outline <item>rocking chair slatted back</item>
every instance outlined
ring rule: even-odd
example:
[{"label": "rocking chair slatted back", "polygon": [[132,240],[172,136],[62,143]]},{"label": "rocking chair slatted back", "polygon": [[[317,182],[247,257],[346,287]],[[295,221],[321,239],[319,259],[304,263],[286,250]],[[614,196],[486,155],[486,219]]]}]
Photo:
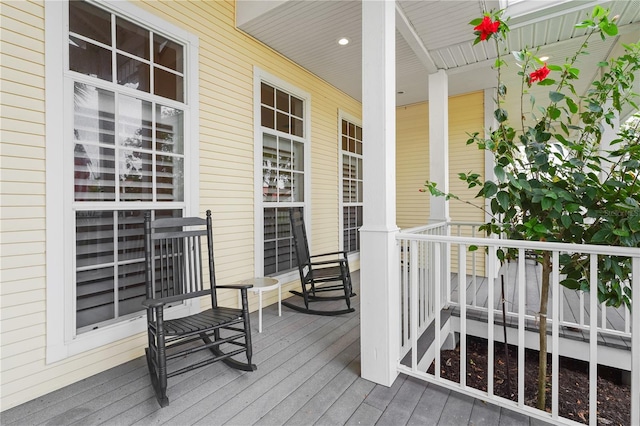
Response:
[{"label": "rocking chair slatted back", "polygon": [[[350,305],[350,297],[353,296],[347,253],[342,251],[315,255],[310,255],[309,247],[302,208],[291,208],[289,211],[290,215],[291,231],[293,237],[301,283],[301,292],[290,291],[295,295],[303,298],[305,306],[303,307],[295,304],[290,301],[282,301],[283,305],[301,312],[320,315],[337,315],[355,311]],[[347,309],[315,310],[309,309],[309,302],[330,301],[332,300],[344,300],[347,305]],[[328,292],[334,293],[330,295],[323,295]]]},{"label": "rocking chair slatted back", "polygon": [[[217,286],[215,279],[211,212],[207,210],[206,219],[192,217],[151,220],[149,212],[145,216],[145,254],[147,299],[143,304],[147,309],[148,335],[147,361],[153,387],[160,405],[165,406],[169,404],[166,392],[168,378],[221,360],[233,368],[249,371],[255,370],[256,366],[251,363],[252,353],[247,291],[250,285],[233,285]],[[190,299],[203,296],[211,296],[212,308],[194,314],[174,319],[165,319],[165,309]],[[218,307],[216,290],[223,287],[240,291],[242,309]],[[168,372],[167,359],[179,358],[185,366]],[[188,355],[203,350],[211,351],[209,358],[190,361]],[[242,353],[246,354],[247,362],[241,362],[231,358]],[[232,344],[233,350],[220,349],[223,344]],[[208,281],[203,271],[206,266],[208,270]]]}]

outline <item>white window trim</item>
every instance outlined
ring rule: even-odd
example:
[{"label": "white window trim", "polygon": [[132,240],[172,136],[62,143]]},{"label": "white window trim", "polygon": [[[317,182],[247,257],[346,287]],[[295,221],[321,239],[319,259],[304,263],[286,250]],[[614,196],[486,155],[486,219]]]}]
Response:
[{"label": "white window trim", "polygon": [[[283,80],[265,71],[258,67],[254,66],[254,183],[254,233],[255,237],[254,256],[254,267],[256,276],[262,276],[264,272],[264,222],[263,211],[264,207],[262,183],[263,179],[262,170],[262,128],[260,120],[261,114],[261,83],[265,82],[271,85],[284,90],[304,101],[304,195],[304,216],[309,244],[311,246],[311,176],[311,95]],[[281,282],[286,283],[299,279],[298,269],[274,276]]]},{"label": "white window trim", "polygon": [[[338,160],[339,162],[338,167],[339,173],[338,198],[339,202],[338,206],[339,210],[339,246],[342,251],[344,248],[344,226],[343,209],[344,205],[343,198],[343,186],[342,182],[343,176],[343,160],[342,137],[342,121],[343,119],[359,126],[362,127],[362,120],[340,109],[338,111],[338,153],[339,151]],[[348,254],[348,259],[351,263],[360,259],[360,251],[354,252]]]},{"label": "white window trim", "polygon": [[[73,250],[69,248],[69,236],[74,225],[74,217],[66,210],[65,196],[69,196],[74,184],[64,177],[65,151],[59,142],[64,140],[65,119],[68,123],[73,120],[72,113],[65,116],[64,111],[73,111],[72,96],[66,96],[64,67],[67,57],[68,1],[46,1],[45,6],[45,97],[46,119],[45,128],[46,162],[46,314],[47,325],[46,344],[46,364],[52,363],[142,332],[146,329],[146,319],[144,314],[128,320],[76,335],[74,322],[75,304],[73,281]],[[199,148],[199,95],[198,64],[199,40],[196,36],[128,2],[106,0],[99,3],[129,20],[156,31],[184,44],[188,61],[185,74],[187,85],[185,93],[185,103],[190,106],[185,125],[185,141],[193,141],[185,144],[185,158],[189,158],[189,166],[185,168],[185,188],[186,214],[197,214],[199,203]],[[171,316],[194,312],[200,309],[198,300],[175,309]]]}]

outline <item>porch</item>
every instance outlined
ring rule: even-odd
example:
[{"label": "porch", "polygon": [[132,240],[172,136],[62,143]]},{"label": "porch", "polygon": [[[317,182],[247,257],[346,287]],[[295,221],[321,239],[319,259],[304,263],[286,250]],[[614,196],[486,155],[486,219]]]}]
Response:
[{"label": "porch", "polygon": [[[459,425],[463,424],[512,425],[545,424],[519,413],[404,375],[398,377],[390,388],[360,378],[360,300],[358,295],[353,301],[357,313],[335,317],[304,315],[285,308],[279,318],[276,305],[269,306],[263,311],[264,333],[257,333],[257,312],[252,313],[254,358],[259,370],[249,373],[233,370],[220,363],[170,379],[169,395],[171,404],[162,410],[158,405],[149,382],[145,360],[141,357],[1,413],[3,425],[70,424],[231,424],[238,425],[261,424],[267,425],[290,424],[382,424]],[[353,275],[356,292],[359,293],[360,275],[358,271]]]}]

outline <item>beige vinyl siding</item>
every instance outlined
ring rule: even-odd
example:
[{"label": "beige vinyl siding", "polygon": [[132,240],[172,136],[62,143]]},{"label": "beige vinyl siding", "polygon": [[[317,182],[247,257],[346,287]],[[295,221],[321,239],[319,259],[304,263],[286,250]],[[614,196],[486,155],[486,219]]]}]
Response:
[{"label": "beige vinyl siding", "polygon": [[[219,284],[230,283],[259,274],[254,268],[254,177],[253,67],[257,66],[311,95],[311,124],[312,188],[310,205],[312,209],[311,238],[314,252],[339,250],[338,155],[338,109],[357,117],[362,114],[359,103],[235,28],[235,6],[233,1],[143,1],[134,4],[199,36],[200,107],[199,159],[200,189],[199,214],[210,208],[213,212],[216,273]],[[45,273],[45,214],[44,5],[42,1],[2,2],[2,65],[0,69],[2,104],[2,175],[1,252],[2,384],[0,410],[4,410],[142,355],[146,339],[142,333],[46,366],[46,284],[60,286],[59,282],[48,282]],[[226,292],[221,297],[222,304],[237,305],[236,292]],[[265,304],[276,302],[277,292],[265,293]],[[295,282],[284,286],[283,296],[299,284]],[[251,295],[251,309],[257,309],[257,297]]]},{"label": "beige vinyl siding", "polygon": [[42,4],[27,2],[3,2],[1,27],[2,49],[0,56],[0,96],[3,102],[0,108],[1,134],[0,164],[2,208],[0,212],[0,239],[3,245],[0,251],[1,287],[0,317],[2,321],[0,339],[1,343],[2,409],[24,400],[24,396],[13,397],[13,403],[5,404],[4,399],[12,400],[12,395],[24,388],[12,384],[32,374],[30,365],[35,362],[43,366],[46,328],[45,313],[45,192],[44,172],[45,160],[44,115],[44,12]]},{"label": "beige vinyl siding", "polygon": [[[397,216],[397,224],[401,229],[428,224],[429,216],[429,194],[419,192],[429,178],[429,142],[428,103],[420,103],[396,108],[396,122]],[[450,192],[468,201],[473,201],[477,190],[469,190],[464,182],[458,180],[458,173],[473,171],[483,175],[484,171],[484,154],[473,145],[467,146],[468,133],[482,131],[484,118],[483,93],[477,92],[449,98],[449,178]],[[452,221],[481,222],[485,219],[481,211],[452,200],[450,204],[450,216]]]},{"label": "beige vinyl siding", "polygon": [[[428,102],[396,108],[396,144],[397,194],[396,199],[397,223],[400,228],[408,228],[427,224],[429,217],[429,194],[418,192],[429,178],[429,147]],[[484,153],[472,145],[467,146],[468,133],[482,132],[484,120],[483,93],[477,92],[449,98],[449,191],[463,199],[478,204],[478,200],[474,199],[478,189],[468,189],[466,183],[459,180],[458,174],[471,171],[484,175]],[[459,201],[451,200],[449,206],[451,220],[455,222],[484,222],[483,212]],[[477,256],[477,266],[480,272],[484,272],[483,256]],[[451,258],[453,271],[457,270],[457,253]],[[469,258],[467,267],[470,271],[472,261]],[[463,230],[462,235],[471,235]]]},{"label": "beige vinyl siding", "polygon": [[420,103],[396,108],[396,206],[397,224],[401,229],[428,224],[429,216],[429,194],[418,192],[424,185],[425,181],[429,179],[429,138],[428,103]]}]

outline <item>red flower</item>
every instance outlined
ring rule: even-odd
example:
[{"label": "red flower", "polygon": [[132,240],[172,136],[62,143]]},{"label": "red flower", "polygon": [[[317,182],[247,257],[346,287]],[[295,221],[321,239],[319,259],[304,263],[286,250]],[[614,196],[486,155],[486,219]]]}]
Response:
[{"label": "red flower", "polygon": [[549,75],[550,71],[545,62],[544,66],[530,73],[529,80],[529,85],[530,85],[537,81],[541,81],[543,80]]},{"label": "red flower", "polygon": [[482,22],[473,29],[479,33],[480,40],[485,40],[492,34],[496,33],[500,25],[499,21],[492,22],[490,16],[484,16]]}]

